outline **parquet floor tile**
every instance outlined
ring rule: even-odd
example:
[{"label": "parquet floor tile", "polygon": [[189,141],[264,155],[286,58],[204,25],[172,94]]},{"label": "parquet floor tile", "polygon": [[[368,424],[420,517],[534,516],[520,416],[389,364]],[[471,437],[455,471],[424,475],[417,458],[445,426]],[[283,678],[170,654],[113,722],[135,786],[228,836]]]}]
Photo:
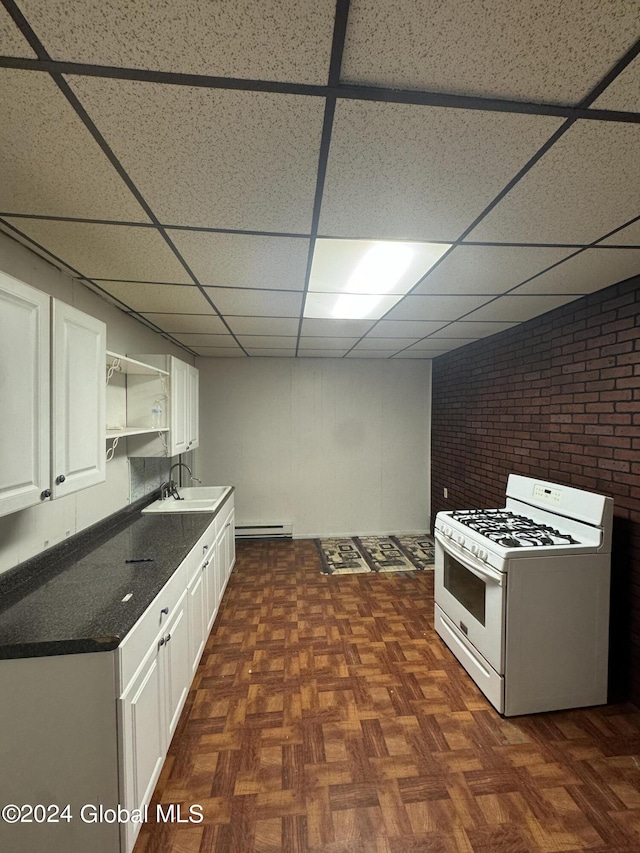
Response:
[{"label": "parquet floor tile", "polygon": [[150,815],[158,804],[202,807],[203,823],[148,823],[142,828],[134,853],[579,853],[638,853],[640,849],[640,710],[627,704],[505,719],[496,713],[433,631],[433,574],[428,572],[323,576],[313,540],[237,542],[237,562],[154,795]]}]

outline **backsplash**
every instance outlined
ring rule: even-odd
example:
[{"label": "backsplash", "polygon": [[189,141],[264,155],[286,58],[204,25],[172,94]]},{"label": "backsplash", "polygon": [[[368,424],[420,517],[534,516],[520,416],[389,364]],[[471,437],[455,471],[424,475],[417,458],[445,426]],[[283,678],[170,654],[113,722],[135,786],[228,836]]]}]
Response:
[{"label": "backsplash", "polygon": [[158,490],[163,482],[167,480],[169,475],[169,470],[174,461],[173,459],[136,457],[129,459],[130,469],[130,499],[132,503],[139,499],[148,495],[152,492]]},{"label": "backsplash", "polygon": [[[170,468],[179,461],[185,462],[191,469],[194,475],[196,475],[193,458],[194,452],[184,453],[181,457],[174,457],[169,459],[162,457],[129,457],[130,477],[130,502],[132,503],[158,490],[164,481],[168,481]],[[180,471],[175,471],[173,479],[179,484],[179,475]],[[188,485],[186,475],[184,471],[183,485]]]}]

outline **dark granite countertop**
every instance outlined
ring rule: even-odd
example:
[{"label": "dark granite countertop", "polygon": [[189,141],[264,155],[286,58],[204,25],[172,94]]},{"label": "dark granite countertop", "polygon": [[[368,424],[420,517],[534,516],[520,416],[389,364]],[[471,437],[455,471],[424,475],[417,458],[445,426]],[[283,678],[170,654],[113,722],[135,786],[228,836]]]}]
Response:
[{"label": "dark granite countertop", "polygon": [[[177,568],[215,517],[213,513],[141,514],[141,509],[149,502],[148,498],[0,576],[0,659],[32,657],[112,650],[117,647]],[[150,557],[150,562],[125,562]]]}]

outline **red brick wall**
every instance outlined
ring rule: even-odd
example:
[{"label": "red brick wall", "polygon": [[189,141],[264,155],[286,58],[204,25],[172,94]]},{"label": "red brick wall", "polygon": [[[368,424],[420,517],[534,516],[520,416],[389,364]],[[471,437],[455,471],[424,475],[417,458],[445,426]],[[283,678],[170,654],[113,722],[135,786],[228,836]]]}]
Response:
[{"label": "red brick wall", "polygon": [[508,473],[524,474],[613,496],[615,518],[612,563],[612,627],[610,669],[611,699],[630,698],[640,706],[640,278],[633,279],[576,301],[512,329],[437,358],[433,363],[432,441],[432,519],[442,509],[502,506]]}]

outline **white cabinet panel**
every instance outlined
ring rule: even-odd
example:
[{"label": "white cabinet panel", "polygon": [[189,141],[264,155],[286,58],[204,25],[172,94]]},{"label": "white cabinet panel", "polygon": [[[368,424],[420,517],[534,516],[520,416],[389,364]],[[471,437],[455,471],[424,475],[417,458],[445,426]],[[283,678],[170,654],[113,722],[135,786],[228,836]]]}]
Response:
[{"label": "white cabinet panel", "polygon": [[192,680],[189,656],[189,630],[187,612],[187,595],[186,590],[177,606],[175,615],[168,627],[167,633],[164,637],[164,660],[163,673],[165,681],[164,687],[166,708],[166,717],[165,736],[167,749],[173,735]]},{"label": "white cabinet panel", "polygon": [[187,435],[188,443],[188,449],[192,450],[199,446],[199,372],[197,368],[188,365],[188,431]]},{"label": "white cabinet panel", "polygon": [[106,327],[104,323],[54,299],[53,308],[53,420],[52,439],[53,457],[52,464],[53,496],[58,497],[105,481],[105,392],[104,371],[106,347]]},{"label": "white cabinet panel", "polygon": [[2,428],[0,438],[0,515],[5,515],[38,503],[44,490],[49,488],[50,449],[49,430],[50,419],[49,366],[49,327],[50,297],[43,293],[5,274],[0,272],[0,410],[2,414]]},{"label": "white cabinet panel", "polygon": [[205,559],[192,579],[188,588],[189,649],[189,654],[191,677],[194,676],[204,649],[206,637],[206,624],[207,620],[205,595],[206,591],[206,572],[209,560]]},{"label": "white cabinet panel", "polygon": [[[154,646],[145,663],[119,702],[119,719],[121,751],[127,757],[122,763],[122,805],[129,810],[141,808],[149,802],[165,758],[165,729],[160,646]],[[139,829],[139,824],[128,823],[123,825],[125,850],[131,850]]]}]

